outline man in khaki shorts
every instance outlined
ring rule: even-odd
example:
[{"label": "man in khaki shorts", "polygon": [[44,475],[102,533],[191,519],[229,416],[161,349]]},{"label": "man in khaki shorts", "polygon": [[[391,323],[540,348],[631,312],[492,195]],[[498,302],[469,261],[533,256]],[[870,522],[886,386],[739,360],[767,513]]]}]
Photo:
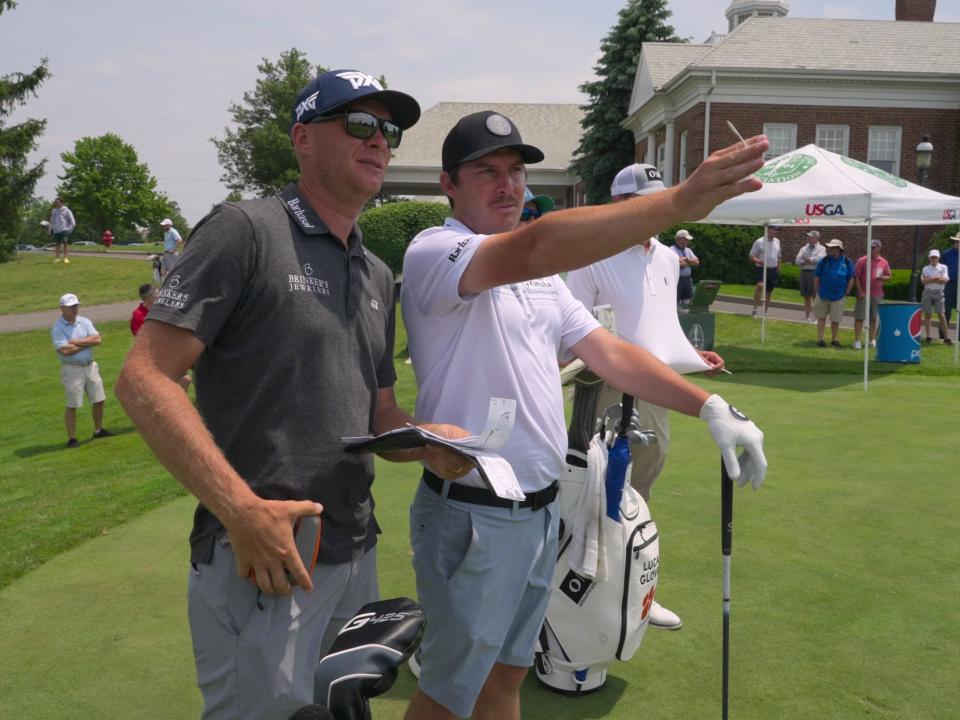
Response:
[{"label": "man in khaki shorts", "polygon": [[79,315],[79,300],[75,294],[67,293],[62,296],[59,303],[62,317],[57,319],[51,330],[52,341],[61,363],[61,382],[66,392],[66,407],[64,417],[68,438],[67,447],[72,448],[78,445],[75,428],[76,424],[76,409],[82,407],[85,393],[91,401],[94,428],[93,439],[108,437],[113,434],[103,428],[103,415],[105,392],[97,365],[93,358],[92,348],[101,343],[101,337],[90,320]]}]

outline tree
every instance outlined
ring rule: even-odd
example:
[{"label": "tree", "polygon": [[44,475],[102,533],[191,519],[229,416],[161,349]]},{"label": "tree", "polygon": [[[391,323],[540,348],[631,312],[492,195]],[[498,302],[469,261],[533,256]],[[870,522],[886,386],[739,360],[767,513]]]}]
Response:
[{"label": "tree", "polygon": [[[19,234],[22,210],[30,201],[37,182],[44,172],[45,160],[31,167],[27,163],[28,154],[37,148],[36,142],[46,126],[46,120],[29,119],[19,124],[6,127],[3,119],[26,102],[28,95],[36,95],[36,90],[49,75],[47,59],[43,58],[38,66],[26,74],[18,72],[0,76],[0,262],[5,262],[11,255],[15,239]],[[0,0],[0,14],[15,7],[15,0]]]},{"label": "tree", "polygon": [[229,108],[236,129],[225,128],[223,139],[210,138],[217,149],[218,159],[225,172],[220,179],[232,190],[240,193],[247,192],[262,196],[271,195],[298,177],[298,169],[289,134],[292,110],[298,93],[315,76],[327,70],[323,66],[312,64],[301,50],[293,48],[282,53],[276,62],[264,58],[258,68],[260,75],[253,91],[244,93],[243,102],[231,104]]},{"label": "tree", "polygon": [[573,171],[585,182],[587,203],[594,204],[609,200],[609,188],[613,178],[619,170],[635,161],[634,142],[632,134],[619,125],[627,116],[639,58],[643,42],[681,42],[673,27],[664,24],[671,14],[665,0],[629,0],[627,5],[619,11],[619,21],[601,43],[602,56],[594,69],[598,79],[584,83],[579,89],[589,97],[589,104],[584,106],[585,116],[581,123],[584,131],[572,165]]},{"label": "tree", "polygon": [[52,241],[46,227],[40,224],[48,219],[52,205],[51,201],[41,198],[33,197],[22,206],[20,218],[21,222],[16,242],[35,245],[39,247]]},{"label": "tree", "polygon": [[84,137],[77,141],[73,152],[63,152],[64,173],[57,191],[73,212],[77,221],[76,237],[95,241],[100,239],[104,230],[109,229],[116,235],[126,234],[138,227],[154,228],[171,209],[171,201],[163,194],[156,191],[156,180],[150,173],[146,164],[140,163],[135,149],[112,132],[98,137]]}]

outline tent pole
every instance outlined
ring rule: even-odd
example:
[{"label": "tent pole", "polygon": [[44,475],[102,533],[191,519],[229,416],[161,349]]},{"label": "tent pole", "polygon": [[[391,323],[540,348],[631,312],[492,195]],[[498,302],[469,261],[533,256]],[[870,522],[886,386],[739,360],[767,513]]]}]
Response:
[{"label": "tent pole", "polygon": [[767,311],[767,239],[769,224],[764,222],[762,243],[763,257],[762,288],[761,306],[762,310],[761,319],[761,343],[765,345],[765,323]]},{"label": "tent pole", "polygon": [[[867,229],[866,275],[865,300],[865,317],[863,327],[864,331],[863,352],[864,382],[864,391],[868,391],[868,381],[869,343],[871,328],[870,322],[871,314],[871,289],[873,280],[871,263],[872,249],[871,245],[872,239],[872,223],[871,214],[868,214]],[[868,206],[870,201],[868,198]]]}]

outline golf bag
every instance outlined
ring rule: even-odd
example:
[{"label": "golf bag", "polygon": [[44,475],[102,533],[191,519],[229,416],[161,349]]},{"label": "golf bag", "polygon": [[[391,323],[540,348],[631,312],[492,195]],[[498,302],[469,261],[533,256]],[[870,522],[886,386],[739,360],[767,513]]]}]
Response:
[{"label": "golf bag", "polygon": [[[619,425],[612,442],[605,483],[605,513],[599,530],[604,536],[607,579],[603,582],[576,573],[570,566],[569,555],[574,530],[572,520],[587,477],[587,456],[583,448],[571,447],[568,452],[566,476],[561,480],[559,496],[561,523],[557,563],[553,579],[553,590],[539,638],[535,661],[536,676],[541,687],[564,694],[579,695],[600,689],[606,681],[608,667],[614,660],[629,660],[639,648],[647,628],[658,577],[659,547],[657,528],[642,497],[625,481],[630,471],[629,436],[643,436],[631,428],[632,398],[625,396]],[[593,427],[598,387],[588,376],[577,381],[570,435],[572,446],[576,435],[590,437],[573,426],[586,420]],[[601,438],[609,425],[608,420],[601,423]],[[640,437],[645,442],[656,441],[648,437]]]}]

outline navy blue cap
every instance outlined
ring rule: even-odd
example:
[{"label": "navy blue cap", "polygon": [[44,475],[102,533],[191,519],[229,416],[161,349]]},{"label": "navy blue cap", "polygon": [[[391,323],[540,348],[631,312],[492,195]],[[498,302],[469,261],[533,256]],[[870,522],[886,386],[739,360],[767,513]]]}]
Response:
[{"label": "navy blue cap", "polygon": [[318,76],[302,89],[297,98],[293,109],[291,126],[299,122],[306,123],[315,117],[330,114],[339,108],[353,101],[363,98],[371,98],[381,103],[390,110],[393,122],[405,130],[413,126],[420,117],[420,106],[414,98],[404,93],[392,90],[386,90],[375,77],[361,71],[348,69],[339,69],[326,72]]},{"label": "navy blue cap", "polygon": [[460,119],[447,135],[442,147],[442,170],[448,171],[459,164],[470,161],[504,148],[516,149],[521,155],[523,162],[529,164],[541,162],[544,158],[542,151],[534,146],[524,144],[518,130],[513,122],[501,114],[491,110],[487,110],[468,115]]}]

